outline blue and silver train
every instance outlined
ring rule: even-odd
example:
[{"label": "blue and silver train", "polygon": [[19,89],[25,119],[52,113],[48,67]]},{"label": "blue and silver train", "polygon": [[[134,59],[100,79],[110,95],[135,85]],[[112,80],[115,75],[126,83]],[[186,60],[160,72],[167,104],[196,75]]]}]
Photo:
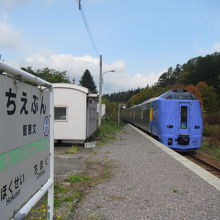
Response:
[{"label": "blue and silver train", "polygon": [[198,149],[200,147],[202,139],[202,129],[203,131],[202,115],[199,100],[196,100],[193,95],[189,92],[185,90],[170,90],[163,94],[158,97],[150,99],[138,105],[133,106],[124,110],[122,114],[122,119],[133,124],[142,129],[150,133],[157,138],[160,142],[169,147],[177,151],[185,151]]}]

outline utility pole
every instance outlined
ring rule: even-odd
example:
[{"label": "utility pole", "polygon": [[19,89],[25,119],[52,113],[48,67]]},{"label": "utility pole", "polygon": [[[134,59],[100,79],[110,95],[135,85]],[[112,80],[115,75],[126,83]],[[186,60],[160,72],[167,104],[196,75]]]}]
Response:
[{"label": "utility pole", "polygon": [[102,85],[103,81],[102,70],[102,55],[100,55],[100,69],[99,84],[99,109],[98,122],[98,126],[101,126],[102,108]]},{"label": "utility pole", "polygon": [[79,10],[81,10],[81,0],[79,0]]},{"label": "utility pole", "polygon": [[120,107],[121,107],[119,103],[118,108],[118,124],[120,124]]}]

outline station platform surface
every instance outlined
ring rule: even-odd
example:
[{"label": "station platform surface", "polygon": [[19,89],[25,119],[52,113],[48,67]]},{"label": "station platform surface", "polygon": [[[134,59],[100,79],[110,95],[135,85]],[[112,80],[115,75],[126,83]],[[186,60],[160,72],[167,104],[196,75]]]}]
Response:
[{"label": "station platform surface", "polygon": [[125,219],[128,220],[161,219],[220,219],[220,180],[199,167],[156,141],[152,140],[148,135],[139,132],[128,124],[118,135],[116,140],[98,149],[96,154],[93,155],[93,160],[100,160],[104,158],[112,162],[113,170],[113,175],[109,180],[95,186],[81,204],[76,213],[76,219],[84,219],[117,220]]}]

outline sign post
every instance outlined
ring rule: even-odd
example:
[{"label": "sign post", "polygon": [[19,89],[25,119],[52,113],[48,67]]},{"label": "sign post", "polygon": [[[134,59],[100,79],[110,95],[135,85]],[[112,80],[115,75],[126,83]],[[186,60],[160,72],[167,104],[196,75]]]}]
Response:
[{"label": "sign post", "polygon": [[21,220],[48,190],[48,220],[53,218],[53,198],[54,170],[53,121],[53,93],[51,84],[37,77],[18,69],[16,69],[0,61],[0,71],[8,74],[0,74],[0,165],[0,208],[1,218],[6,220],[12,218]]},{"label": "sign post", "polygon": [[126,104],[118,104],[118,124],[120,124],[120,112],[121,108],[124,109],[126,108]]}]

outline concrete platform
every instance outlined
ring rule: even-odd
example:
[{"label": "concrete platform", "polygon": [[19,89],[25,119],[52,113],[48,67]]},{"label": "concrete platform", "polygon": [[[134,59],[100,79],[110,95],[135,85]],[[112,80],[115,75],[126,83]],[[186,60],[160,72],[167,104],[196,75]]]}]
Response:
[{"label": "concrete platform", "polygon": [[176,160],[192,171],[218,190],[219,192],[220,190],[220,179],[208,172],[202,168],[184,157],[170,149],[159,142],[153,138],[148,135],[137,128],[131,125],[128,125],[131,127],[147,139],[149,140],[164,151]]},{"label": "concrete platform", "polygon": [[124,219],[128,220],[161,219],[220,219],[220,193],[219,188],[220,184],[220,180],[169,149],[145,134],[130,126],[126,126],[124,130],[119,134],[117,140],[103,147],[97,149],[97,153],[93,156],[92,160],[100,160],[104,158],[109,159],[115,168],[113,170],[114,175],[109,181],[95,186],[77,210],[76,219],[83,220],[88,219],[117,220]]}]

